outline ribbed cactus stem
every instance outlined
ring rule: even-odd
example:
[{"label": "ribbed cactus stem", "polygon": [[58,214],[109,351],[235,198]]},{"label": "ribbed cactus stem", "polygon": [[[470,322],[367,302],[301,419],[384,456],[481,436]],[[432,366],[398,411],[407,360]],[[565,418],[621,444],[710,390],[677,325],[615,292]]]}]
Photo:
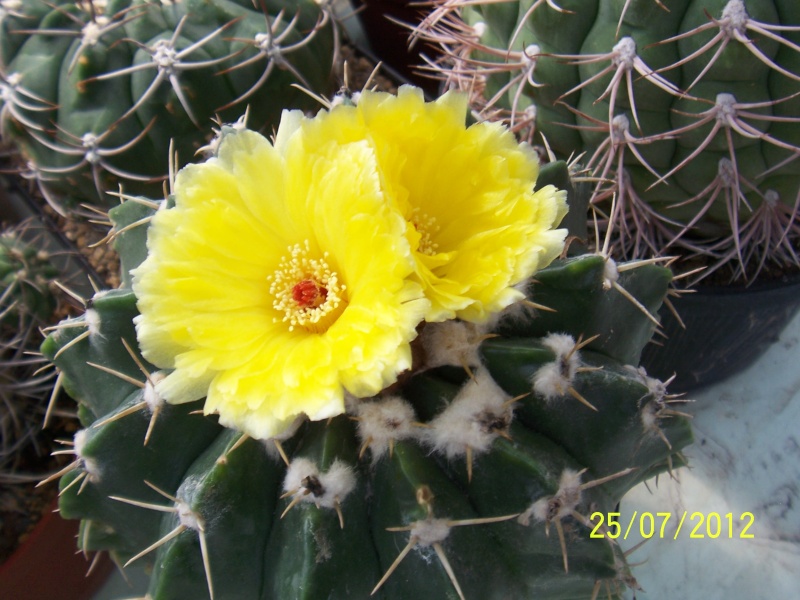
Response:
[{"label": "ribbed cactus stem", "polygon": [[[800,193],[796,164],[800,153],[800,122],[797,97],[800,16],[794,3],[784,0],[683,0],[669,5],[651,0],[546,2],[529,0],[509,3],[439,0],[412,35],[442,48],[442,54],[426,68],[471,96],[473,110],[481,118],[506,122],[526,141],[543,144],[555,158],[581,156],[592,183],[591,204],[598,209],[601,234],[613,230],[615,243],[626,260],[678,252],[709,264],[695,279],[723,272],[731,278],[746,283],[765,270],[797,270],[800,266],[797,253],[789,249],[800,240],[796,199]],[[783,207],[761,209],[769,189],[777,191]],[[474,23],[487,23],[478,43],[465,34]],[[537,45],[535,79],[523,49]],[[719,175],[719,160],[729,159],[735,176]]]},{"label": "ribbed cactus stem", "polygon": [[210,120],[218,116],[233,120],[248,109],[251,127],[270,129],[284,108],[311,105],[311,100],[290,85],[295,82],[312,92],[327,94],[332,85],[338,35],[330,6],[310,0],[291,2],[284,0],[254,3],[249,0],[220,0],[155,3],[142,0],[73,2],[65,0],[52,2],[8,3],[0,24],[0,133],[18,148],[26,177],[40,186],[52,207],[63,214],[82,203],[110,206],[121,182],[128,193],[157,194],[168,171],[169,144],[184,162],[208,141],[205,134]]}]

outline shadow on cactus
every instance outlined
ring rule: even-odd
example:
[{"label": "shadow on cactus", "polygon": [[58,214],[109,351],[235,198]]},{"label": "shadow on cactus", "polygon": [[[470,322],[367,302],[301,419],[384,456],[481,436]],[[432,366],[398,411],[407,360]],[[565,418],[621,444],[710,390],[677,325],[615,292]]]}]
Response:
[{"label": "shadow on cactus", "polygon": [[798,86],[800,79],[800,11],[793,0],[700,0],[554,1],[532,0],[496,2],[437,0],[411,39],[426,40],[442,50],[424,68],[450,88],[471,92],[470,105],[478,118],[503,121],[528,140],[547,143],[557,156],[579,160],[593,184],[592,202],[606,230],[611,231],[619,256],[630,259],[677,253],[700,258],[707,267],[701,278],[716,272],[725,279],[742,283],[798,269],[800,186],[800,128]]},{"label": "shadow on cactus", "polygon": [[496,123],[465,127],[466,97],[455,93],[427,103],[418,89],[403,86],[396,96],[368,91],[338,99],[313,118],[285,111],[273,143],[243,127],[222,127],[212,158],[179,171],[164,202],[129,196],[111,212],[115,242],[127,274],[123,288],[96,293],[83,317],[62,323],[42,347],[62,373],[64,386],[78,403],[82,428],[71,447],[76,459],[61,479],[61,515],[83,520],[79,546],[85,551],[107,551],[122,565],[141,560],[154,564],[149,598],[594,598],[601,592],[618,597],[635,584],[623,550],[612,540],[591,538],[593,511],[611,511],[632,485],[685,464],[680,452],[692,435],[677,398],[635,366],[672,277],[667,268],[641,263],[608,285],[607,261],[598,255],[561,259],[567,195],[550,183],[564,176],[564,163],[540,171],[534,151]]},{"label": "shadow on cactus", "polygon": [[87,1],[79,2],[34,0],[2,8],[0,27],[0,121],[3,137],[14,142],[22,156],[22,175],[36,182],[51,205],[62,214],[84,201],[102,207],[112,204],[106,193],[123,185],[128,192],[158,195],[167,173],[166,159],[171,140],[184,162],[206,143],[211,119],[227,120],[249,108],[249,124],[255,129],[272,129],[284,107],[311,107],[311,100],[291,84],[298,84],[325,95],[332,87],[338,40],[332,7],[326,2],[269,0],[234,0],[155,2],[141,0]]}]

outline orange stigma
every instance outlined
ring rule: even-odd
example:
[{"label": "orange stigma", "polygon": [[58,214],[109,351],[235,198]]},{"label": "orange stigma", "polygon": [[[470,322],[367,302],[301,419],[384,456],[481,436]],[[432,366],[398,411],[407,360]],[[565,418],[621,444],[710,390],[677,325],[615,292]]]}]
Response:
[{"label": "orange stigma", "polygon": [[300,308],[316,308],[322,305],[327,300],[328,291],[326,288],[319,285],[312,279],[305,279],[296,284],[292,289],[292,298]]}]

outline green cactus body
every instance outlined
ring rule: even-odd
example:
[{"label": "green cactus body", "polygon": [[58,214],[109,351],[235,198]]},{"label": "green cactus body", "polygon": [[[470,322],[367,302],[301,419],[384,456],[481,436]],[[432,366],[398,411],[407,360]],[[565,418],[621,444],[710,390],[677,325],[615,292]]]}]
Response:
[{"label": "green cactus body", "polygon": [[433,69],[452,87],[472,92],[472,106],[481,118],[503,120],[531,141],[545,141],[560,159],[580,155],[582,163],[598,181],[591,200],[602,209],[601,225],[613,229],[613,239],[624,258],[641,258],[682,250],[710,257],[714,270],[725,265],[727,274],[742,281],[751,279],[766,266],[797,268],[798,218],[800,135],[797,92],[800,79],[800,14],[797,3],[786,0],[677,0],[665,3],[653,0],[540,1],[529,0],[518,2],[438,2],[414,34],[439,44],[446,52]]},{"label": "green cactus body", "polygon": [[[108,551],[120,561],[140,560],[152,563],[151,598],[369,598],[530,598],[587,599],[608,588],[610,596],[621,597],[623,584],[635,584],[622,552],[612,540],[592,538],[591,511],[612,511],[630,486],[684,462],[679,450],[692,440],[687,418],[669,407],[675,400],[633,366],[655,326],[616,289],[605,289],[606,262],[601,257],[587,256],[558,261],[538,274],[528,296],[557,312],[510,315],[495,328],[501,336],[483,341],[469,360],[471,378],[455,358],[417,369],[379,397],[360,401],[347,415],[303,424],[280,440],[257,441],[217,426],[215,418],[196,414],[197,404],[163,405],[152,390],[160,375],[139,356],[135,340],[136,298],[128,288],[99,294],[90,303],[87,315],[52,333],[42,348],[62,372],[65,386],[79,404],[83,429],[76,439],[74,467],[61,479],[61,513],[84,521],[78,545],[85,550]],[[124,268],[133,269],[143,258],[145,224],[128,228],[154,212],[158,203],[126,201],[111,211]],[[648,309],[657,309],[672,278],[665,268],[647,265],[623,273],[619,280]],[[442,433],[468,397],[492,400],[453,431],[477,430],[479,442],[453,440]],[[393,404],[404,407],[381,425],[394,432],[381,441],[368,433],[369,411]],[[421,343],[438,328],[464,324],[425,324]],[[556,373],[540,385],[539,371]],[[614,324],[625,315],[625,333]]]},{"label": "green cactus body", "polygon": [[19,148],[26,163],[22,173],[39,183],[49,201],[62,212],[84,201],[104,207],[113,204],[105,192],[117,192],[121,183],[127,192],[158,195],[168,171],[169,144],[184,163],[209,141],[206,134],[212,118],[233,121],[247,111],[249,127],[268,131],[276,124],[282,108],[313,107],[313,101],[291,84],[297,84],[324,95],[331,91],[334,50],[333,18],[329,8],[311,0],[296,2],[273,0],[254,6],[250,0],[185,0],[167,3],[124,0],[104,3],[33,0],[5,10],[0,37],[2,135]]},{"label": "green cactus body", "polygon": [[[0,234],[0,299],[0,322],[14,324],[13,320],[33,321],[37,323],[45,322],[52,314],[56,305],[50,286],[57,275],[57,271],[50,261],[47,253],[31,243],[24,240],[17,230],[10,229]],[[20,326],[19,331],[24,330],[25,326]]]}]

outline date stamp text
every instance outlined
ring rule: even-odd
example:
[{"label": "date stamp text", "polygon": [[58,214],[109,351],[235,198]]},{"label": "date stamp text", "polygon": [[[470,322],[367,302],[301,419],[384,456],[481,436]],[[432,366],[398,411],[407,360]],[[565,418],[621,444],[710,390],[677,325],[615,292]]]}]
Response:
[{"label": "date stamp text", "polygon": [[688,535],[690,539],[753,539],[754,535],[748,532],[754,521],[754,515],[750,512],[743,512],[737,518],[736,514],[730,512],[722,514],[716,512],[704,513],[683,511],[682,515],[669,512],[642,512],[634,511],[629,519],[622,519],[619,512],[595,512],[591,514],[590,521],[593,527],[590,536],[591,538],[628,539],[629,535],[638,535],[647,540],[654,537],[661,539],[670,538],[677,540],[680,535]]}]

